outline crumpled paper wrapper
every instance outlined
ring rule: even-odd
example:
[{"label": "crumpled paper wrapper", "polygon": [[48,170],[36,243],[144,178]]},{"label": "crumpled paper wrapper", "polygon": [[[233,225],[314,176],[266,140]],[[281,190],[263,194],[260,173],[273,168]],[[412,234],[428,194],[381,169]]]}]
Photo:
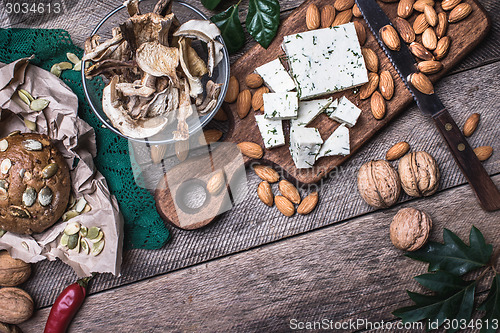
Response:
[{"label": "crumpled paper wrapper", "polygon": [[[70,169],[73,193],[77,199],[83,196],[91,207],[91,211],[73,218],[66,222],[60,221],[42,233],[30,235],[21,235],[7,232],[0,239],[0,249],[6,249],[15,258],[32,263],[47,259],[52,260],[58,258],[72,267],[79,277],[89,276],[93,273],[111,273],[119,276],[122,257],[123,229],[123,218],[119,211],[118,204],[115,197],[110,194],[105,178],[94,168],[93,157],[97,154],[94,129],[77,116],[78,102],[77,96],[56,76],[38,67],[29,64],[29,59],[21,59],[8,65],[0,64],[0,138],[7,136],[11,131],[31,132],[25,125],[24,118],[37,123],[37,132],[47,135],[53,139],[66,160]],[[102,252],[97,256],[88,255],[82,252],[78,253],[58,245],[66,224],[75,221],[89,228],[95,226],[101,228],[104,234],[105,246]],[[32,111],[18,96],[17,91],[19,87],[29,92],[36,98],[42,98],[50,101],[49,106],[40,112]]]}]

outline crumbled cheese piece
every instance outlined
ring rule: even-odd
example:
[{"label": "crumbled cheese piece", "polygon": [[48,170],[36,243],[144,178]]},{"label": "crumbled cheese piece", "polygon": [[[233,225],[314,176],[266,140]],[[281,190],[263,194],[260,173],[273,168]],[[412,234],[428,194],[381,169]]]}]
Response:
[{"label": "crumbled cheese piece", "polygon": [[318,153],[323,142],[318,130],[315,128],[310,128],[299,126],[297,127],[291,127],[290,132],[290,152],[293,160],[297,168],[312,168],[315,162]]},{"label": "crumbled cheese piece", "polygon": [[317,158],[328,156],[341,155],[345,156],[350,154],[349,129],[344,125],[346,124],[341,124],[324,143],[321,148],[318,154],[317,153]]},{"label": "crumbled cheese piece", "polygon": [[311,122],[321,113],[327,109],[332,102],[334,98],[327,98],[329,99],[324,99],[309,101],[299,101],[298,115],[297,119],[291,119],[291,126],[307,126]]},{"label": "crumbled cheese piece", "polygon": [[265,147],[268,149],[275,147],[281,146],[285,144],[285,139],[283,131],[282,120],[275,120],[267,119],[262,115],[254,115],[261,134]]},{"label": "crumbled cheese piece", "polygon": [[285,69],[281,62],[279,58],[268,63],[256,68],[255,72],[260,75],[263,79],[266,85],[274,92],[284,92],[293,90],[296,88],[293,80]]},{"label": "crumbled cheese piece", "polygon": [[361,113],[361,110],[344,96],[338,101],[338,105],[333,112],[327,115],[332,119],[341,123],[345,124],[349,127],[353,127],[356,123]]},{"label": "crumbled cheese piece", "polygon": [[271,93],[263,94],[264,106],[264,114],[266,118],[271,119],[293,119],[297,118],[298,104],[298,97],[296,92],[283,92],[279,93]]}]

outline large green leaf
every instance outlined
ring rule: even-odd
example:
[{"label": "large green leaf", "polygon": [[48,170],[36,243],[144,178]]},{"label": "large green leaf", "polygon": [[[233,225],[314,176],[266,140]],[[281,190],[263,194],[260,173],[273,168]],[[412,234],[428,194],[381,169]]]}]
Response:
[{"label": "large green leaf", "polygon": [[244,45],[245,41],[245,36],[243,28],[239,19],[238,10],[238,4],[237,4],[230,7],[225,11],[213,16],[210,20],[218,26],[221,31],[222,36],[228,49],[229,53],[234,53],[241,49]]},{"label": "large green leaf", "polygon": [[435,273],[428,273],[424,274],[414,277],[417,282],[423,286],[435,292],[443,294],[453,293],[455,291],[465,288],[469,283],[463,280],[459,277],[455,275],[442,271],[438,271]]},{"label": "large green leaf", "polygon": [[246,21],[246,26],[249,33],[259,44],[265,48],[269,46],[275,36],[276,35],[280,20],[280,6],[278,0],[249,0],[249,6]]},{"label": "large green leaf", "polygon": [[443,270],[456,275],[461,275],[487,265],[491,257],[492,251],[492,244],[486,244],[484,237],[477,228],[472,227],[469,238],[470,247],[468,246],[456,235],[448,229],[444,229],[443,236],[444,240],[444,244],[434,242],[430,242],[422,248],[414,252],[406,254],[409,258],[429,263],[429,271]]},{"label": "large green leaf", "polygon": [[[478,310],[482,311],[486,311],[485,315],[482,318],[482,322],[483,326],[480,332],[485,332],[492,333],[496,332],[500,324],[500,273],[497,273],[492,282],[492,286],[491,287],[488,295],[484,302],[479,306]],[[485,324],[488,323],[488,325]]]},{"label": "large green leaf", "polygon": [[221,1],[222,0],[201,0],[201,2],[206,8],[210,10],[214,10]]}]

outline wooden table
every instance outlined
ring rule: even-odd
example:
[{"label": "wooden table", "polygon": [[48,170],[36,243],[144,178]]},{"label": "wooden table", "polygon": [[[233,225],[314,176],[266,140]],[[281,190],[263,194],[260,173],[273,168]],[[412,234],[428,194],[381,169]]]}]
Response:
[{"label": "wooden table", "polygon": [[[246,200],[205,229],[191,232],[172,229],[172,239],[163,249],[154,251],[134,250],[125,253],[121,278],[102,274],[96,278],[90,290],[91,294],[71,326],[72,332],[156,332],[289,331],[294,322],[330,320],[341,323],[359,319],[373,322],[398,322],[390,311],[410,303],[404,290],[420,290],[411,277],[424,272],[427,266],[404,257],[402,252],[393,247],[389,239],[389,224],[396,211],[403,207],[414,207],[430,214],[434,222],[431,239],[440,241],[445,227],[466,238],[472,225],[478,226],[489,242],[500,248],[500,212],[488,213],[481,210],[430,119],[425,117],[413,105],[345,164],[338,173],[320,184],[320,204],[312,215],[286,218],[275,210],[260,204],[255,191],[259,180],[252,172],[248,172],[250,192]],[[493,27],[487,39],[459,66],[437,85],[437,91],[460,126],[473,111],[481,113],[481,123],[477,132],[469,140],[472,146],[491,145],[496,152],[484,165],[496,184],[500,187],[500,115],[498,85],[500,78],[500,2],[493,0],[480,0],[492,17]],[[428,199],[416,199],[403,195],[396,206],[385,210],[374,211],[362,201],[356,190],[356,172],[365,161],[384,157],[387,150],[394,142],[407,140],[414,150],[425,150],[434,155],[443,173],[439,192]],[[85,38],[103,15],[121,3],[117,0],[75,0],[65,7],[66,15],[36,20],[10,19],[0,12],[1,27],[27,27],[62,28],[69,31],[75,43],[81,46]],[[55,298],[63,287],[76,279],[70,268],[59,262],[42,262],[35,266],[33,278],[23,287],[34,296],[38,310],[31,320],[21,325],[24,332],[40,332]],[[300,0],[280,1],[283,19],[301,4]],[[248,1],[242,0],[241,9],[246,10]],[[358,330],[370,330],[370,326],[359,326]],[[254,44],[249,40],[246,50]],[[189,1],[199,7],[199,1]]]}]

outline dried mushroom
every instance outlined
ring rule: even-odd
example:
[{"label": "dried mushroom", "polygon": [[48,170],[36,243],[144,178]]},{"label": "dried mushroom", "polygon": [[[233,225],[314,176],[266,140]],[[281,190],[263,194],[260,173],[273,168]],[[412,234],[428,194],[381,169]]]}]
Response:
[{"label": "dried mushroom", "polygon": [[399,210],[397,214],[394,217],[390,226],[390,237],[391,241],[396,248],[406,251],[414,251],[422,247],[427,242],[432,226],[432,221],[426,213],[413,208],[404,208]]},{"label": "dried mushroom", "polygon": [[398,169],[403,189],[409,195],[415,197],[429,196],[435,193],[438,189],[440,177],[440,171],[434,158],[429,154],[423,151],[409,153],[402,157],[399,163]]},{"label": "dried mushroom", "polygon": [[[85,69],[85,76],[90,77],[102,74],[110,80],[103,92],[103,109],[114,127],[127,136],[135,138],[145,138],[155,135],[177,119],[177,130],[173,132],[175,140],[185,140],[189,138],[187,119],[197,111],[200,115],[212,111],[216,106],[221,89],[221,85],[205,79],[206,75],[211,76],[215,67],[223,58],[222,44],[215,40],[221,33],[216,25],[207,20],[192,20],[180,25],[171,10],[172,0],[159,0],[152,13],[141,14],[138,0],[128,0],[124,2],[130,17],[118,27],[112,28],[112,38],[103,42],[95,35],[86,39],[84,61],[91,61],[92,65]],[[191,45],[194,38],[207,44],[208,54],[207,63],[202,59]]]}]

